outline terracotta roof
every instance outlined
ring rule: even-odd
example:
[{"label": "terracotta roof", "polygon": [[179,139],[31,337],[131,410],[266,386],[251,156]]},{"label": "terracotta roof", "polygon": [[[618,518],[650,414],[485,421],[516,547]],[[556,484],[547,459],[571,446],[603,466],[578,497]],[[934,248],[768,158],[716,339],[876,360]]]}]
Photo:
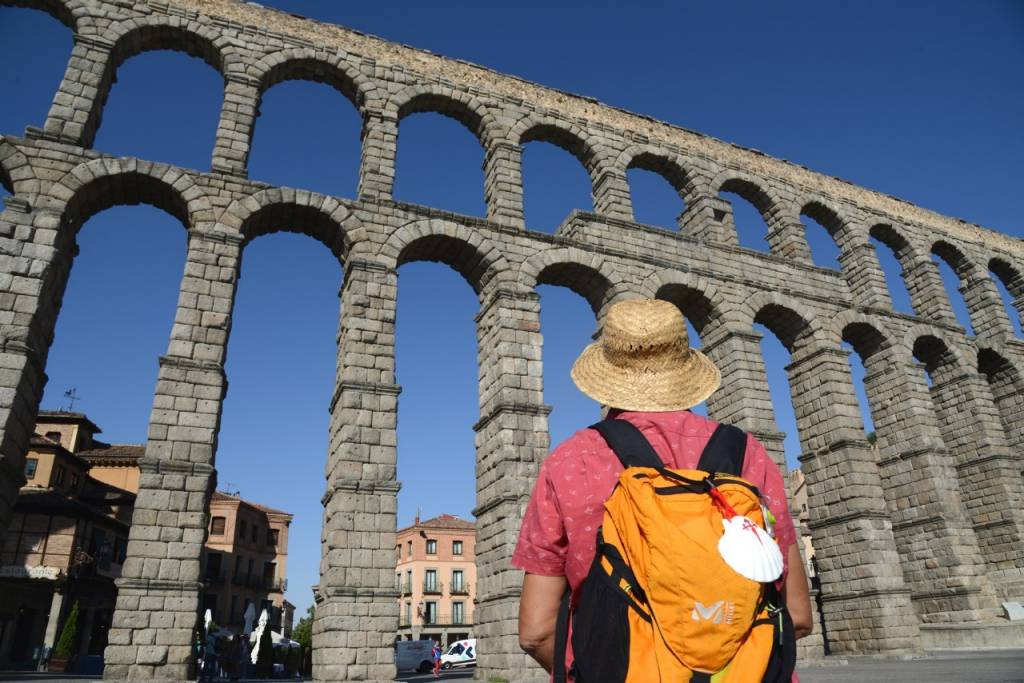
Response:
[{"label": "terracotta roof", "polygon": [[462,519],[454,515],[445,513],[433,518],[416,523],[404,528],[431,528],[450,529],[471,530],[475,530],[475,524],[470,521]]},{"label": "terracotta roof", "polygon": [[246,504],[254,508],[269,514],[283,515],[292,518],[293,514],[278,509],[256,503],[252,501],[246,500],[240,497],[223,491],[215,490],[212,497],[211,502],[215,501],[226,502],[237,502]]},{"label": "terracotta roof", "polygon": [[129,464],[135,464],[145,453],[145,444],[108,444],[94,440],[92,448],[78,451],[77,455],[94,465],[100,461]]}]

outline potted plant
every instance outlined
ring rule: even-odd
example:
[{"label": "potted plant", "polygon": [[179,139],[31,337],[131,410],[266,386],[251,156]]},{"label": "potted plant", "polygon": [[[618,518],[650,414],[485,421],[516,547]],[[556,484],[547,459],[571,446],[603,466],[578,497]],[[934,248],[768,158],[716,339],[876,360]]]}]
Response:
[{"label": "potted plant", "polygon": [[48,671],[65,672],[75,644],[77,631],[77,624],[79,616],[79,602],[76,600],[66,618],[59,638],[48,663]]}]

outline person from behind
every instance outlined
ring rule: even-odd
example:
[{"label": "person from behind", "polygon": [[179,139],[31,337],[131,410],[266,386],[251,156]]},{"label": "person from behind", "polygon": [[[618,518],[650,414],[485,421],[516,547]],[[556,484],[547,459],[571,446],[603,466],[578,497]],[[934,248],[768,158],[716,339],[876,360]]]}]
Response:
[{"label": "person from behind", "polygon": [[689,347],[685,321],[677,306],[661,300],[633,299],[611,306],[598,341],[588,346],[573,365],[572,378],[579,389],[609,410],[605,421],[575,433],[556,448],[543,463],[526,510],[512,564],[525,571],[519,617],[519,645],[560,683],[565,680],[609,683],[664,680],[717,681],[790,680],[796,639],[810,634],[812,625],[808,586],[780,470],[753,436],[691,412],[721,386],[720,370],[702,353]]}]

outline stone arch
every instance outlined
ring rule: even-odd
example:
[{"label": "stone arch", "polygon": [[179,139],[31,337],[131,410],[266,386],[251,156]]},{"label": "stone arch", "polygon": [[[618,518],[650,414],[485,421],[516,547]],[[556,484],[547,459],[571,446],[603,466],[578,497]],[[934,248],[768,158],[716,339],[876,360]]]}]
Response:
[{"label": "stone arch", "polygon": [[933,328],[923,325],[915,325],[906,332],[904,342],[915,358],[924,365],[926,371],[931,375],[940,367],[951,366],[963,369],[969,365],[964,362],[963,354],[946,336]]},{"label": "stone arch", "polygon": [[615,268],[595,253],[570,247],[542,251],[535,254],[522,263],[519,268],[519,281],[530,290],[545,284],[565,287],[584,298],[588,303],[597,320],[601,321],[608,306],[618,300],[630,296],[630,288],[618,275]]},{"label": "stone arch", "polygon": [[711,185],[715,194],[726,192],[733,193],[738,195],[755,206],[766,222],[770,227],[778,208],[778,202],[764,182],[742,172],[729,170],[721,172],[713,181]]},{"label": "stone arch", "polygon": [[453,119],[460,123],[473,133],[485,150],[490,149],[493,143],[501,137],[494,114],[479,98],[443,86],[415,85],[407,88],[391,97],[385,107],[385,114],[393,116],[399,121],[407,116],[417,113],[437,113]]},{"label": "stone arch", "polygon": [[[735,194],[754,206],[767,227],[766,234],[761,237],[772,247],[772,234],[777,228],[780,222],[783,204],[764,180],[734,169],[725,169],[714,178],[710,186],[715,197],[724,192]],[[725,203],[729,208],[729,221],[732,233],[731,238],[739,242],[739,231],[735,223],[733,208],[730,201]]]},{"label": "stone arch", "polygon": [[407,223],[393,232],[379,251],[379,261],[388,268],[396,269],[406,263],[417,261],[432,261],[446,264],[462,275],[483,301],[486,292],[511,282],[511,267],[498,247],[479,233],[458,224],[439,219],[425,219]]},{"label": "stone arch", "polygon": [[322,243],[344,264],[355,244],[363,242],[366,238],[365,229],[356,220],[347,207],[334,198],[312,192],[287,188],[269,188],[236,201],[223,212],[219,224],[239,236],[247,243],[262,235],[283,231],[304,234]]},{"label": "stone arch", "polygon": [[771,292],[757,292],[746,301],[744,305],[747,320],[754,324],[762,324],[772,332],[791,354],[811,346],[818,346],[824,339],[819,326],[812,317],[797,312],[806,307],[789,297]]},{"label": "stone arch", "polygon": [[367,101],[373,102],[379,99],[378,89],[375,84],[342,58],[335,54],[308,48],[297,48],[276,51],[264,56],[249,70],[252,77],[256,79],[260,95],[281,82],[292,80],[305,80],[324,84],[335,89],[350,101],[360,112],[364,112]]},{"label": "stone arch", "polygon": [[727,305],[724,298],[714,283],[701,276],[686,272],[666,270],[660,270],[647,277],[643,284],[643,291],[647,296],[672,302],[680,309],[699,334],[703,336],[712,324],[725,322]]},{"label": "stone arch", "polygon": [[842,253],[849,248],[850,228],[851,222],[842,211],[831,207],[821,200],[817,199],[811,199],[804,204],[800,211],[800,215],[806,215],[824,227],[836,243]]},{"label": "stone arch", "polygon": [[903,233],[890,223],[881,222],[873,224],[869,230],[869,236],[884,244],[891,249],[903,267],[907,272],[911,263],[919,258],[920,254],[911,241],[906,238]]},{"label": "stone arch", "polygon": [[934,242],[931,248],[931,253],[937,256],[947,263],[954,271],[957,275],[962,283],[973,278],[976,273],[977,269],[975,265],[965,254],[960,248],[948,240],[941,239]]},{"label": "stone arch", "polygon": [[593,142],[585,130],[569,122],[541,117],[528,116],[518,122],[511,131],[511,138],[520,145],[535,141],[550,143],[570,153],[579,160],[595,183],[602,171],[613,169],[615,164],[608,153]]},{"label": "stone arch", "polygon": [[1024,374],[1018,362],[1014,362],[1013,355],[1001,346],[981,347],[978,352],[978,370],[987,380],[1006,437],[1011,448],[1019,448],[1024,445]]},{"label": "stone arch", "polygon": [[1018,301],[1024,301],[1024,274],[1011,263],[1009,259],[997,256],[989,260],[988,269],[1000,279],[1007,290],[1014,299]]},{"label": "stone arch", "polygon": [[50,188],[44,201],[44,206],[61,213],[63,226],[70,226],[72,235],[90,217],[98,212],[117,205],[149,204],[165,211],[179,220],[186,229],[212,222],[213,213],[209,198],[203,190],[195,184],[190,176],[181,170],[170,165],[139,160],[133,158],[115,159],[102,158],[86,162],[75,167]]},{"label": "stone arch", "polygon": [[879,320],[858,311],[850,310],[843,310],[832,319],[826,331],[829,339],[833,346],[837,346],[843,342],[849,343],[862,359],[867,359],[882,351],[894,348],[894,341]]},{"label": "stone arch", "polygon": [[699,194],[694,178],[694,174],[688,170],[682,158],[652,145],[629,147],[620,154],[614,163],[615,167],[627,170],[635,168],[652,172],[657,174],[666,180],[676,191],[687,205],[693,202]]},{"label": "stone arch", "polygon": [[200,23],[177,17],[149,17],[145,19],[131,19],[112,26],[103,36],[113,44],[97,88],[97,93],[84,126],[83,141],[84,146],[91,146],[102,121],[103,112],[118,70],[122,64],[129,59],[145,52],[157,50],[169,50],[178,51],[200,59],[216,70],[226,79],[229,74],[244,72],[244,62],[225,36],[217,33]]},{"label": "stone arch", "polygon": [[26,156],[6,139],[0,138],[0,184],[11,193],[16,196],[34,193],[38,191],[38,183],[34,170]]}]

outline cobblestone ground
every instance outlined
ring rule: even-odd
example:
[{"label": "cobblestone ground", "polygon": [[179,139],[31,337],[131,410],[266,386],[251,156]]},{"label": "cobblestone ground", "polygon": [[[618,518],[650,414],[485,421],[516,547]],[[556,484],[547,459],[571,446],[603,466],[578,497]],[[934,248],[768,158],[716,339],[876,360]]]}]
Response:
[{"label": "cobblestone ground", "polygon": [[946,653],[932,655],[924,658],[904,660],[890,659],[870,659],[851,657],[828,660],[818,665],[800,667],[799,674],[801,683],[861,683],[866,680],[887,683],[944,681],[960,683],[1024,683],[1024,649],[963,653]]}]

